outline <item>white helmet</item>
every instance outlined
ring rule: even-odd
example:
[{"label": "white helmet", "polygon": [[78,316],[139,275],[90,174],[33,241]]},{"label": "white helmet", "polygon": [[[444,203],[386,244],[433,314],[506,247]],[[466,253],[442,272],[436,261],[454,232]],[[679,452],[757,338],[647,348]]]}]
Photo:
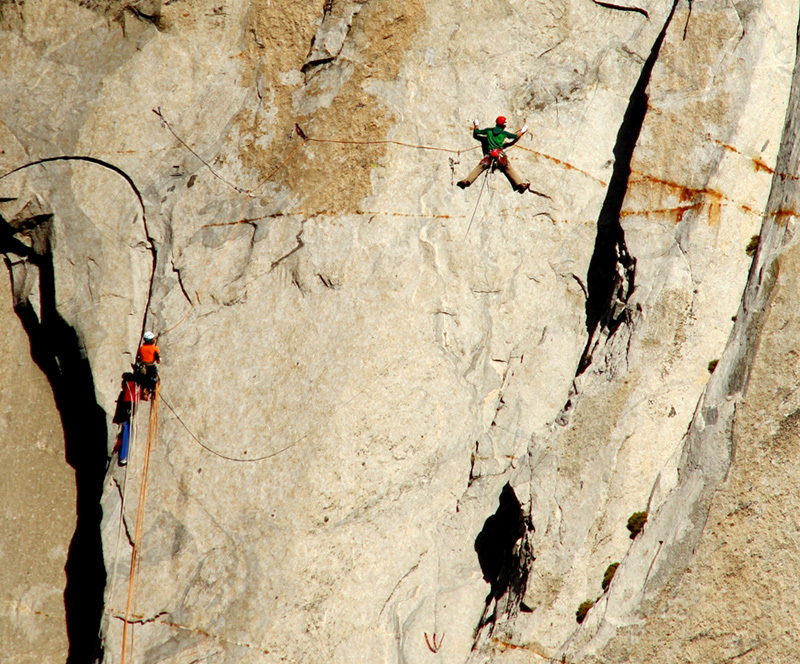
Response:
[{"label": "white helmet", "polygon": [[148,331],[144,333],[143,338],[146,341],[153,341],[155,338],[154,332]]}]

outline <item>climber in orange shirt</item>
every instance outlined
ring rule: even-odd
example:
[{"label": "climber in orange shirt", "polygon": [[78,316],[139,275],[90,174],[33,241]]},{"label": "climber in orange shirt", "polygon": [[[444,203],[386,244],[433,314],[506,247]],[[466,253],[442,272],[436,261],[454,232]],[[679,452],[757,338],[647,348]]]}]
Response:
[{"label": "climber in orange shirt", "polygon": [[158,346],[155,343],[155,334],[149,331],[144,333],[143,338],[143,343],[139,348],[137,354],[137,369],[143,389],[143,399],[147,400],[154,395],[156,386],[158,382],[158,363],[160,363],[160,354]]}]

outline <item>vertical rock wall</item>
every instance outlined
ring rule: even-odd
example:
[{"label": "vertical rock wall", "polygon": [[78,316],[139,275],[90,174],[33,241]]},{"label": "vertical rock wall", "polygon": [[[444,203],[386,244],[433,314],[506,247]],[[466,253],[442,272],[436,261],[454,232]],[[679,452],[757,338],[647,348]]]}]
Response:
[{"label": "vertical rock wall", "polygon": [[[121,469],[113,458],[103,485],[103,522],[91,521],[106,574],[101,631],[106,661],[315,662],[527,661],[555,656],[573,661],[647,659],[684,608],[679,590],[697,550],[707,592],[731,559],[701,544],[717,536],[722,513],[758,475],[768,453],[755,447],[736,476],[725,377],[749,373],[753,352],[736,364],[725,341],[757,334],[740,306],[751,260],[744,248],[761,226],[762,213],[793,215],[767,197],[797,172],[791,160],[777,167],[796,45],[797,8],[772,0],[750,3],[652,1],[647,7],[573,0],[521,2],[211,2],[190,0],[165,3],[44,3],[3,6],[2,102],[3,170],[55,157],[2,179],[3,203],[16,297],[42,322],[58,313],[91,378],[89,408],[97,415],[91,451],[100,460],[113,443],[113,402],[143,328],[156,330],[163,356],[157,435],[148,432],[149,404],[138,410],[131,462]],[[488,124],[498,112],[532,131],[509,155],[539,194],[517,195],[497,172],[464,192],[453,186],[479,159],[468,129],[473,116]],[[790,379],[753,364],[753,389],[777,395]],[[721,642],[734,626],[696,656],[750,654],[748,640]],[[632,544],[624,525],[632,511],[653,513],[643,535]],[[741,401],[754,428],[781,421],[787,405],[756,413]],[[574,620],[578,603],[600,597],[581,627]],[[622,563],[607,595],[599,583],[611,562]],[[712,504],[710,496],[728,477],[730,500]],[[683,631],[664,652],[679,652],[696,634]],[[792,436],[788,419],[778,433],[761,436]],[[708,362],[721,359],[710,383]],[[46,234],[31,220],[48,218]]]},{"label": "vertical rock wall", "polygon": [[21,664],[28,662],[56,663],[65,661],[68,649],[63,593],[66,583],[64,567],[75,523],[75,477],[65,460],[65,449],[60,420],[48,382],[31,357],[30,342],[13,309],[9,280],[3,278],[2,317],[4,333],[0,350],[0,401],[3,405],[0,426],[3,508],[0,523],[3,540],[0,550],[0,583],[2,608],[0,615],[0,640],[9,661]]}]

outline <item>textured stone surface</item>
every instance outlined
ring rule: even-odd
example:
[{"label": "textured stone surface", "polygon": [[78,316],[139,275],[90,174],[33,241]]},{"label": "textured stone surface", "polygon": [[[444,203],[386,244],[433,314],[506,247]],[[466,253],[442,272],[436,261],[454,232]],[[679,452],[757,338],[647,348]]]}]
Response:
[{"label": "textured stone surface", "polygon": [[68,649],[63,600],[65,583],[64,566],[71,537],[75,527],[75,475],[65,462],[63,433],[50,386],[41,371],[31,358],[30,343],[13,309],[9,280],[5,277],[2,282],[2,325],[4,332],[0,341],[0,438],[3,442],[0,452],[0,482],[3,487],[3,508],[0,514],[0,530],[3,534],[0,549],[0,639],[3,644],[4,659],[15,664],[64,662]]},{"label": "textured stone surface", "polygon": [[[748,597],[750,582],[730,579],[730,567],[751,553],[789,571],[781,586],[791,593],[796,542],[771,536],[792,522],[776,497],[792,488],[791,473],[778,488],[766,482],[774,448],[792,440],[793,369],[776,371],[762,349],[790,345],[792,315],[759,318],[740,308],[752,258],[744,252],[774,190],[796,46],[797,8],[774,0],[744,3],[656,0],[631,11],[577,0],[479,3],[460,1],[190,2],[5,4],[0,76],[3,170],[45,157],[87,155],[104,162],[47,162],[0,180],[1,214],[21,240],[53,257],[55,307],[75,333],[91,369],[97,404],[109,414],[142,329],[155,329],[164,356],[158,438],[143,485],[148,406],[140,410],[128,471],[111,464],[104,486],[103,555],[108,576],[102,632],[106,660],[140,662],[399,662],[444,661],[529,661],[563,654],[570,662],[643,660],[735,656],[776,632],[775,593],[764,593],[761,608],[714,624],[734,598]],[[500,112],[532,131],[509,156],[542,196],[515,194],[497,173],[464,192],[453,186],[479,159],[467,127],[474,116],[486,123]],[[14,268],[15,297],[36,309],[44,281],[30,260]],[[579,602],[600,597],[603,571],[616,560],[622,563],[610,588],[579,628],[574,620]],[[650,508],[651,521],[633,545],[624,526],[630,513]],[[736,423],[727,380],[752,371],[751,389],[737,404]],[[761,550],[748,549],[749,510],[760,504]],[[771,306],[791,309],[792,278],[785,277]],[[132,539],[138,541],[138,581],[130,587]],[[53,215],[46,232],[27,229],[38,215]],[[753,485],[764,499],[739,509]],[[776,659],[794,652],[789,642],[770,651]],[[709,383],[709,360],[721,359]],[[311,141],[292,132],[297,122]]]}]

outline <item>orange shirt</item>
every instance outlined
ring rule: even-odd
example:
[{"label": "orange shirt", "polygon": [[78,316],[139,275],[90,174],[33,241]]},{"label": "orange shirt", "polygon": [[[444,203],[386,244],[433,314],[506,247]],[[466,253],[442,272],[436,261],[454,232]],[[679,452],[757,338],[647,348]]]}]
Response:
[{"label": "orange shirt", "polygon": [[143,344],[139,349],[138,354],[140,361],[145,364],[152,364],[159,360],[160,360],[159,348],[154,344]]}]

